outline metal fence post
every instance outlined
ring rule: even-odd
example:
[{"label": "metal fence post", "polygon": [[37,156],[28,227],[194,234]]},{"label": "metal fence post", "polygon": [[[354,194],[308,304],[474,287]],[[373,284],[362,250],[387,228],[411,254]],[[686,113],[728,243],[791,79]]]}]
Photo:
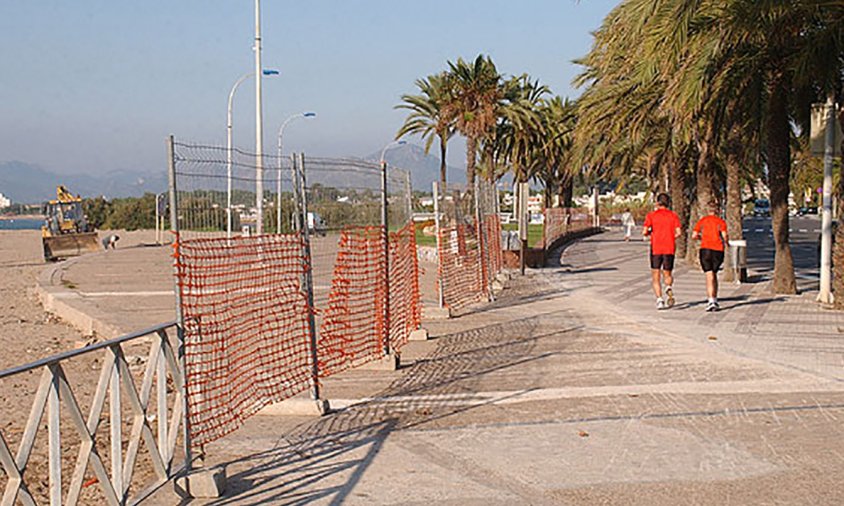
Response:
[{"label": "metal fence post", "polygon": [[185,473],[189,473],[192,467],[192,453],[190,433],[190,406],[187,389],[188,379],[188,373],[186,367],[186,355],[184,325],[184,316],[182,310],[182,293],[178,278],[180,240],[179,215],[174,138],[171,134],[167,140],[168,172],[171,230],[174,235],[173,245],[174,249],[174,289],[175,293],[178,349],[178,357],[182,375],[182,380],[183,425],[183,441],[185,460]]},{"label": "metal fence post", "polygon": [[381,204],[381,221],[383,236],[384,272],[384,333],[384,356],[389,355],[390,351],[390,312],[389,307],[390,303],[389,282],[389,253],[390,255],[389,242],[388,197],[387,174],[387,163],[381,160],[381,189],[382,193]]},{"label": "metal fence post", "polygon": [[[313,266],[310,243],[310,226],[308,218],[306,173],[304,153],[299,153],[298,168],[294,162],[294,171],[297,175],[297,179],[299,183],[299,192],[301,199],[301,209],[302,217],[300,223],[302,224],[303,252],[306,265],[301,278],[302,284],[306,291],[308,310],[309,341],[311,365],[311,395],[313,400],[319,400],[319,375],[317,341],[317,332],[314,313]],[[316,219],[313,223],[316,227]]]},{"label": "metal fence post", "polygon": [[481,286],[489,301],[490,297],[489,290],[489,284],[487,278],[487,269],[484,251],[486,247],[484,238],[483,221],[483,214],[480,208],[480,180],[476,177],[474,184],[474,204],[475,210],[476,232],[478,247]]},{"label": "metal fence post", "polygon": [[435,229],[435,238],[437,259],[438,275],[438,308],[444,308],[444,289],[443,285],[444,281],[443,276],[442,262],[441,225],[439,205],[439,183],[435,180],[433,183],[433,198]]},{"label": "metal fence post", "polygon": [[48,393],[48,441],[49,491],[51,505],[60,505],[62,502],[62,484],[60,411],[59,378],[57,373],[56,366],[48,366],[51,376],[51,381]]},{"label": "metal fence post", "polygon": [[294,232],[301,232],[301,225],[300,221],[301,217],[301,201],[299,193],[299,188],[300,184],[297,167],[297,156],[294,152],[291,156],[291,168],[292,190],[294,205],[294,210],[292,218],[292,227]]},{"label": "metal fence post", "polygon": [[412,188],[411,175],[410,171],[406,171],[405,174],[406,177],[405,180],[406,204],[407,208],[407,218],[408,222],[413,223],[413,205]]}]

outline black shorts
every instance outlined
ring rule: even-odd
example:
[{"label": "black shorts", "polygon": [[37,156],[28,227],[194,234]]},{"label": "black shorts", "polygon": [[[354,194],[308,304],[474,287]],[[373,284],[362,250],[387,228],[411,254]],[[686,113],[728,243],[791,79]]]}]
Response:
[{"label": "black shorts", "polygon": [[724,259],[724,252],[710,249],[700,249],[699,256],[701,266],[704,272],[717,272],[723,263]]},{"label": "black shorts", "polygon": [[651,268],[656,270],[661,269],[665,271],[673,271],[675,255],[662,254],[658,255],[650,254],[650,262]]}]

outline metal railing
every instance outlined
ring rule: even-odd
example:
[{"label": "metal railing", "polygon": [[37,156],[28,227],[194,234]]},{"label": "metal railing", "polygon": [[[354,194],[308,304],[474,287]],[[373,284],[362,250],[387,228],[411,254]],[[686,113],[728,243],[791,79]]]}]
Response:
[{"label": "metal railing", "polygon": [[[83,488],[97,483],[107,504],[118,505],[138,503],[183,470],[184,460],[175,465],[178,441],[184,442],[184,391],[183,365],[178,354],[181,339],[175,322],[169,322],[151,328],[75,350],[54,355],[29,364],[0,371],[0,382],[18,378],[41,369],[41,376],[16,454],[12,454],[8,444],[7,426],[0,430],[0,461],[7,477],[1,504],[5,506],[20,502],[26,505],[38,505],[38,494],[33,494],[31,485],[44,480],[44,476],[27,474],[37,434],[46,428],[48,440],[48,488],[46,497],[52,505],[79,503]],[[98,380],[86,418],[65,372],[65,366],[71,359],[99,352],[104,354]],[[67,420],[81,439],[75,466],[67,487],[62,486],[62,454],[69,451],[70,444],[62,445],[62,416]],[[150,342],[139,390],[123,348],[128,344],[144,344]],[[142,441],[156,477],[155,482],[136,492],[132,485]],[[107,418],[110,473],[97,445],[98,434],[102,420]],[[124,424],[131,425],[124,453]],[[90,465],[94,478],[85,480]],[[149,405],[155,387],[155,407]],[[174,330],[177,351],[170,340]],[[103,412],[107,399],[109,406],[108,417]],[[128,398],[128,406],[123,405],[122,394]],[[157,433],[153,432],[151,421],[156,425]],[[46,427],[41,421],[46,413]]]}]

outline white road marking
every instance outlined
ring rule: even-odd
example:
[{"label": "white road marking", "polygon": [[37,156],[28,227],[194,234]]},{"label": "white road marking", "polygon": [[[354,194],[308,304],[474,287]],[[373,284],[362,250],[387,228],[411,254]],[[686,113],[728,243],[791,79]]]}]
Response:
[{"label": "white road marking", "polygon": [[760,228],[756,228],[758,229],[753,230],[758,233],[759,232],[764,232],[764,229]]},{"label": "white road marking", "polygon": [[808,230],[806,229],[799,229],[799,232],[804,233],[808,232]]}]

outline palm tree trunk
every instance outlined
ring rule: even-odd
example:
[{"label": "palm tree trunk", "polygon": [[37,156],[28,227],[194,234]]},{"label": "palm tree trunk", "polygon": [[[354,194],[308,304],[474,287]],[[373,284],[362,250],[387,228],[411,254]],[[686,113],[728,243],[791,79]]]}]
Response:
[{"label": "palm tree trunk", "polygon": [[786,77],[780,72],[776,72],[772,80],[769,97],[767,121],[767,159],[769,174],[771,213],[775,250],[773,280],[773,291],[778,294],[796,294],[796,287],[792,254],[789,241],[789,228],[788,205],[790,166],[790,123],[787,108],[787,100]]},{"label": "palm tree trunk", "polygon": [[447,180],[447,164],[446,160],[447,140],[441,136],[439,137],[440,143],[441,160],[440,165],[440,179],[442,188],[442,192],[446,190]]},{"label": "palm tree trunk", "polygon": [[[714,196],[713,189],[715,185],[715,125],[711,122],[706,122],[702,138],[698,141],[698,161],[696,171],[696,202],[692,219],[696,220],[708,214],[708,210]],[[694,241],[689,239],[687,245],[686,259],[693,265],[699,265],[698,251],[700,246]],[[689,226],[686,235],[690,238],[693,227]]]},{"label": "palm tree trunk", "polygon": [[[687,184],[685,171],[686,159],[671,156],[665,165],[668,169],[670,195],[674,212],[677,214],[684,229],[688,229],[689,211],[689,207],[686,196],[687,190]],[[676,257],[683,257],[686,255],[687,243],[687,238],[685,234],[681,234],[676,243]]]},{"label": "palm tree trunk", "polygon": [[[740,130],[735,125],[730,131],[725,152],[725,162],[727,175],[726,188],[726,220],[728,237],[732,240],[739,240],[743,238],[742,227],[741,198],[741,151]],[[725,257],[725,264],[724,281],[735,281],[735,273],[732,267],[732,250],[727,246]]]},{"label": "palm tree trunk", "polygon": [[466,160],[467,182],[469,189],[473,188],[476,175],[475,172],[477,145],[477,139],[473,136],[468,136],[466,142]]},{"label": "palm tree trunk", "polygon": [[573,177],[566,172],[562,177],[557,188],[558,200],[558,207],[565,208],[571,207],[573,188]]}]

